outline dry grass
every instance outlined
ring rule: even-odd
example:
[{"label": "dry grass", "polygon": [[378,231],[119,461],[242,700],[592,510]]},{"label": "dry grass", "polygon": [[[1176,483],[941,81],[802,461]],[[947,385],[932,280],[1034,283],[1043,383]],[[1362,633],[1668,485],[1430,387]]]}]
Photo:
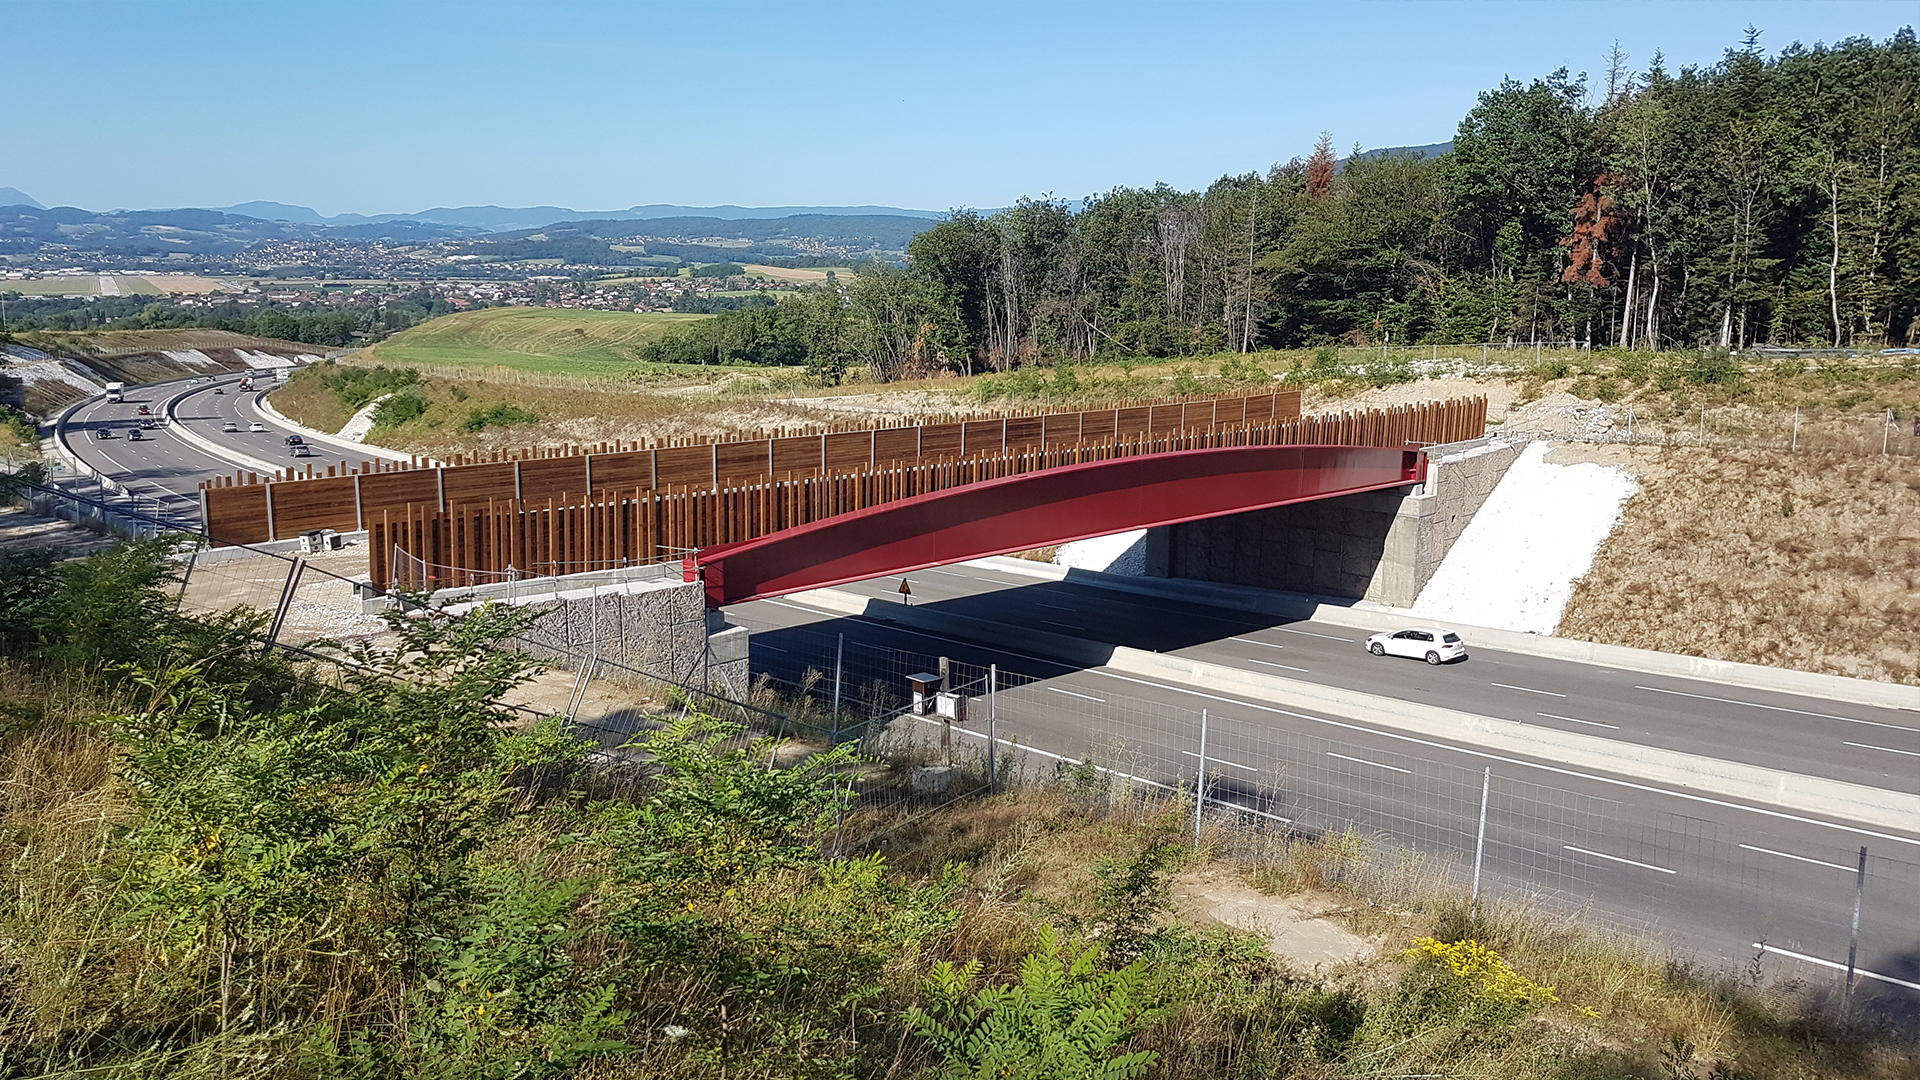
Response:
[{"label": "dry grass", "polygon": [[1839,675],[1912,683],[1920,680],[1920,469],[1910,457],[1733,449],[1603,448],[1580,451],[1580,457],[1618,459],[1641,476],[1642,492],[1628,504],[1623,520],[1574,594],[1557,633],[1563,636]]}]

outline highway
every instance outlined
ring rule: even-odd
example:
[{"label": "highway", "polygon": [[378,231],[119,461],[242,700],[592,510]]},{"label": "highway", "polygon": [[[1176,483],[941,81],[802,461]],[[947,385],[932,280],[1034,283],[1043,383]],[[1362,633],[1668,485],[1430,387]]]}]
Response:
[{"label": "highway", "polygon": [[[1859,847],[1870,848],[1869,875],[1861,912],[1861,945],[1862,991],[1897,1016],[1920,1013],[1920,825],[1893,832],[1673,788],[1439,739],[1425,739],[1246,696],[1168,683],[1049,656],[1022,627],[1197,658],[1252,672],[1428,703],[1482,715],[1905,792],[1920,791],[1920,715],[1475,648],[1466,662],[1440,667],[1364,653],[1364,631],[1318,621],[1282,622],[1206,605],[1031,577],[972,562],[909,575],[919,613],[953,613],[1004,624],[1002,635],[895,626],[885,616],[900,600],[897,577],[837,587],[878,601],[859,617],[810,607],[804,595],[729,607],[730,620],[749,626],[752,669],[792,679],[808,667],[831,672],[835,637],[846,635],[848,683],[900,682],[901,649],[923,666],[939,655],[1040,680],[998,702],[1003,751],[1073,758],[1124,742],[1127,775],[1172,788],[1195,777],[1198,710],[1206,708],[1213,798],[1307,828],[1340,828],[1344,821],[1471,858],[1484,768],[1495,775],[1488,830],[1488,879],[1520,893],[1547,891],[1574,902],[1588,899],[1608,924],[1653,930],[1727,966],[1745,967],[1763,943],[1774,951],[1766,967],[1827,986],[1847,957]],[[964,742],[983,744],[979,723]]]},{"label": "highway", "polygon": [[[128,387],[118,404],[100,397],[75,409],[58,426],[54,435],[80,460],[177,521],[199,522],[198,485],[203,481],[233,474],[239,468],[265,473],[271,468],[312,466],[323,475],[328,466],[349,462],[357,468],[361,459],[323,442],[313,443],[311,457],[292,458],[283,440],[292,429],[256,407],[262,391],[241,392],[237,385],[244,374],[236,373]],[[183,436],[183,426],[213,449]],[[274,386],[261,372],[252,374],[256,382]],[[141,430],[141,419],[155,420],[155,428]],[[137,410],[148,406],[151,416],[143,419]],[[96,437],[102,429],[111,435],[106,440]],[[140,441],[127,437],[140,429]],[[266,430],[249,430],[257,422]],[[237,431],[222,430],[231,422]]]}]

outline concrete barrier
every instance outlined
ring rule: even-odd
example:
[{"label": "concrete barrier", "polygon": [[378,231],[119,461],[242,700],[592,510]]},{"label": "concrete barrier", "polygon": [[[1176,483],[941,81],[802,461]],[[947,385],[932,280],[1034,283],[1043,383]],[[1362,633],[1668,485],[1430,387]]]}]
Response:
[{"label": "concrete barrier", "polygon": [[[1503,651],[1599,666],[1886,708],[1920,711],[1920,686],[1887,683],[1571,639],[1450,623],[1470,644]],[[1123,576],[1069,568],[1005,557],[977,560],[975,565],[1014,574],[1255,613],[1291,620],[1308,619],[1370,632],[1393,630],[1434,621],[1406,610],[1362,601],[1347,601],[1191,580]]]},{"label": "concrete barrier", "polygon": [[1778,809],[1913,834],[1920,831],[1920,796],[1710,757],[1530,725],[1238,669],[1214,663],[1117,646],[965,616],[958,616],[828,589],[793,594],[788,599],[836,613],[860,616],[1004,648],[1016,639],[1046,657],[1079,666],[1098,667],[1164,683],[1250,699],[1274,706],[1306,710],[1402,733],[1535,760],[1548,765],[1613,774],[1704,796],[1740,800]]},{"label": "concrete barrier", "polygon": [[269,399],[270,390],[262,390],[253,395],[253,405],[257,411],[288,431],[300,434],[307,442],[327,447],[344,455],[355,454],[368,459],[378,459],[403,463],[414,461],[413,455],[383,447],[349,440],[299,423],[288,418],[275,409]]}]

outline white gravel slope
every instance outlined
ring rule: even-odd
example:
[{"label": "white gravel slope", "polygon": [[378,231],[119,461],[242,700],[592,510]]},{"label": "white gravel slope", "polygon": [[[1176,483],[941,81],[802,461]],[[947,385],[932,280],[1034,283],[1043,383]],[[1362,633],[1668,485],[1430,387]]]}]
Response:
[{"label": "white gravel slope", "polygon": [[1600,546],[1619,524],[1625,503],[1640,489],[1633,475],[1618,467],[1593,464],[1553,465],[1545,461],[1550,444],[1536,441],[1527,447],[1473,518],[1411,609],[1434,620],[1547,635],[1554,634],[1577,581],[1589,571]]}]

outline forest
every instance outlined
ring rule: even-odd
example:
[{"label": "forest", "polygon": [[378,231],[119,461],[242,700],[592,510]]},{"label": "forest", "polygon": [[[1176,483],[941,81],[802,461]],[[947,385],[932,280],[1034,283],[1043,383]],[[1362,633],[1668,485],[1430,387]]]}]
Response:
[{"label": "forest", "polygon": [[1331,133],[1306,158],[1214,182],[1204,191],[1121,187],[1079,203],[1033,198],[993,214],[959,211],[912,239],[905,268],[861,275],[851,297],[875,373],[991,369],[1113,356],[1170,356],[1335,344],[1555,341],[1649,350],[1762,344],[1873,347],[1913,345],[1920,332],[1920,48],[1909,28],[1884,42],[1856,39],[1765,54],[1754,29],[1715,65],[1670,71],[1658,53],[1640,67],[1616,47],[1599,79],[1558,71],[1525,84],[1510,79],[1482,93],[1444,154],[1337,155]]}]

